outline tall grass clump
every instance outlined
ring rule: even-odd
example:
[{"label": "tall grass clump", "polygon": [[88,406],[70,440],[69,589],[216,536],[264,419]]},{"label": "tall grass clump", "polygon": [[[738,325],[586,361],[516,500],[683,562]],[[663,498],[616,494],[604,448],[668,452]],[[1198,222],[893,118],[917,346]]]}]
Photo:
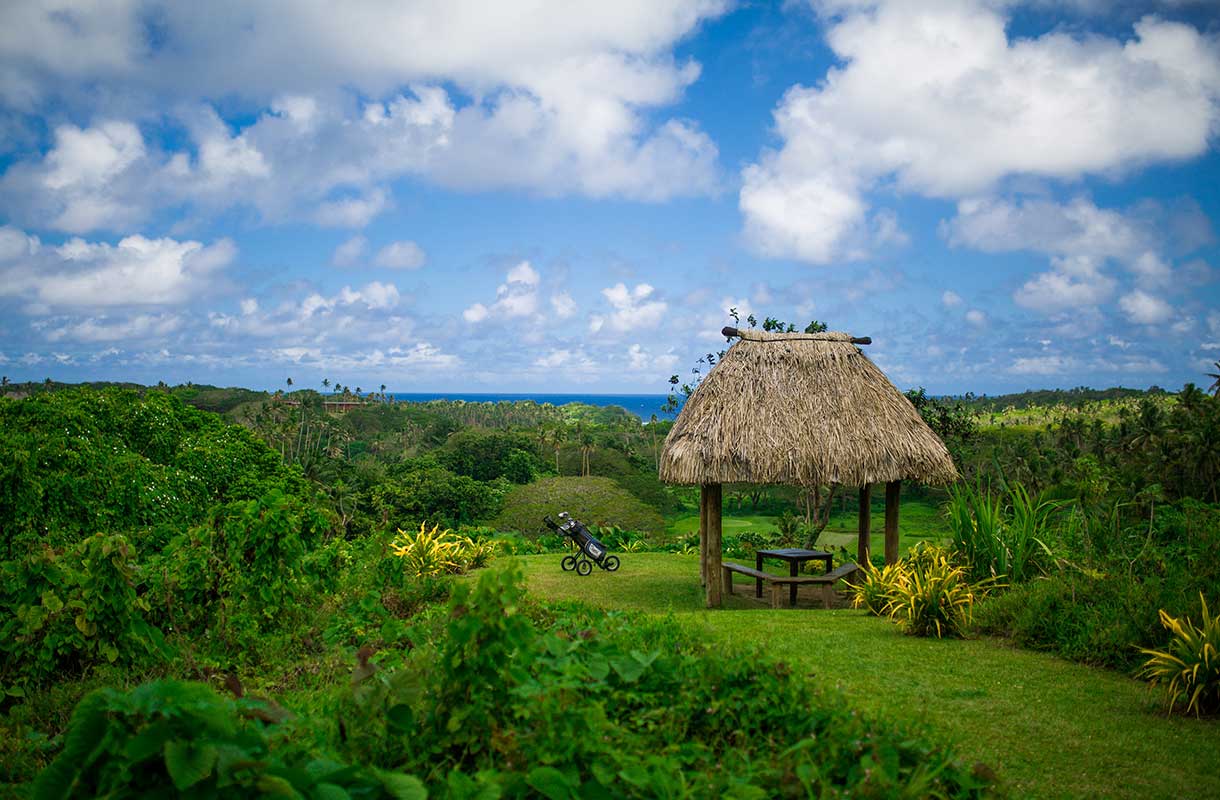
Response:
[{"label": "tall grass clump", "polygon": [[969,566],[968,571],[974,580],[1003,577],[1013,583],[1021,583],[1045,572],[1053,557],[1047,542],[1050,520],[1058,505],[1039,496],[1032,495],[1021,484],[1012,484],[1004,494],[994,494],[987,488],[977,483],[951,487],[946,508],[946,514],[952,535],[952,547]]},{"label": "tall grass clump", "polygon": [[1196,716],[1220,712],[1220,618],[1210,614],[1206,601],[1200,593],[1202,612],[1202,625],[1197,627],[1187,617],[1175,618],[1162,609],[1159,617],[1163,626],[1172,633],[1172,638],[1166,650],[1140,649],[1143,654],[1150,656],[1138,675],[1149,679],[1153,687],[1161,685],[1171,714],[1179,704],[1184,704],[1186,713],[1194,712]]}]

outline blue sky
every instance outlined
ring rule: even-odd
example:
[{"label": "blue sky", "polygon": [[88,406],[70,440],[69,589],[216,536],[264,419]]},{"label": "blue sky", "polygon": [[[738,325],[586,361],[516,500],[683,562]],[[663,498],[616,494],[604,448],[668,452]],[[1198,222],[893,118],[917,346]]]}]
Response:
[{"label": "blue sky", "polygon": [[699,354],[722,347],[728,307],[805,324],[813,317],[875,342],[867,351],[897,385],[945,393],[993,393],[1051,386],[1182,386],[1220,360],[1220,5],[1211,0],[1154,3],[836,0],[776,3],[682,0],[600,3],[423,3],[219,2],[206,5],[118,0],[98,3],[6,2],[0,14],[0,370],[11,379],[189,381],[271,388],[332,382],[405,391],[664,391],[669,374],[687,372]]}]

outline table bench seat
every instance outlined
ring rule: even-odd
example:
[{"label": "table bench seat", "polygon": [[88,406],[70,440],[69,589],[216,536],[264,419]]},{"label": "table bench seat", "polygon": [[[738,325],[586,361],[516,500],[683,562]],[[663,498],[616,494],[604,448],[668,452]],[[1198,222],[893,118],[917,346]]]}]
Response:
[{"label": "table bench seat", "polygon": [[833,584],[842,579],[856,572],[860,568],[854,563],[849,562],[843,564],[834,570],[821,575],[813,576],[812,583],[827,584]]},{"label": "table bench seat", "polygon": [[831,609],[835,598],[834,584],[843,578],[855,572],[859,568],[853,563],[846,563],[832,571],[821,575],[782,576],[770,574],[754,568],[732,562],[724,562],[722,566],[724,571],[724,589],[726,594],[733,594],[733,574],[738,573],[771,584],[771,608],[782,608],[783,587],[790,587],[794,590],[797,585],[821,585],[823,605]]}]

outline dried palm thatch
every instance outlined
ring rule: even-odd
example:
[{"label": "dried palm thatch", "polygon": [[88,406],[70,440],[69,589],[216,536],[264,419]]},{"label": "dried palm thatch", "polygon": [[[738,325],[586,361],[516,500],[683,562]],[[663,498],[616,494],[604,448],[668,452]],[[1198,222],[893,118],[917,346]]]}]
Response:
[{"label": "dried palm thatch", "polygon": [[661,480],[678,484],[738,483],[816,485],[839,484],[856,486],[907,479],[929,484],[950,483],[959,476],[944,444],[927,425],[913,406],[844,333],[784,334],[746,330],[690,396],[666,440],[660,463]]}]

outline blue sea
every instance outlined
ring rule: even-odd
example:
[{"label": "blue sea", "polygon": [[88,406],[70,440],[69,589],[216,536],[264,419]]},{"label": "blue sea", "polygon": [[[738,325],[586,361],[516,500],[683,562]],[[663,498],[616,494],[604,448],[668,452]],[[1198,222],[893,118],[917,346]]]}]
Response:
[{"label": "blue sea", "polygon": [[400,401],[413,402],[426,402],[432,400],[443,400],[473,402],[509,402],[531,400],[540,404],[549,403],[557,406],[572,403],[581,403],[598,406],[619,406],[647,421],[655,413],[659,418],[664,418],[660,410],[668,396],[663,394],[550,394],[546,393],[522,394],[468,393],[387,393],[388,396]]}]

